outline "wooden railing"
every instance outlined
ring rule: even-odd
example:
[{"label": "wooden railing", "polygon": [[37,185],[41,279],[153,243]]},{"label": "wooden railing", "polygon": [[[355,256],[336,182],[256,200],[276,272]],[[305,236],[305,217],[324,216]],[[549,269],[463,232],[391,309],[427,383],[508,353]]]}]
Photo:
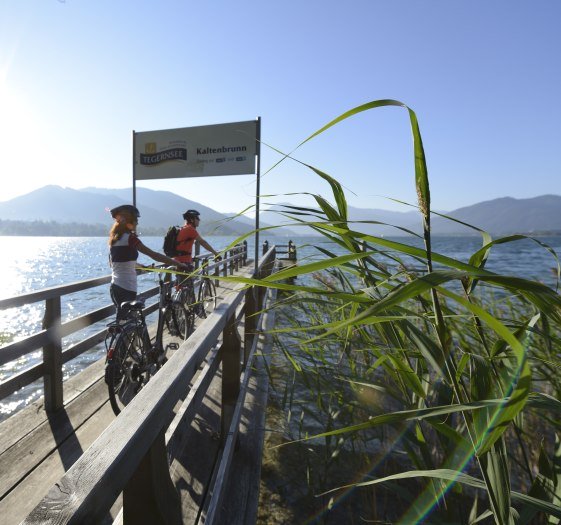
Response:
[{"label": "wooden railing", "polygon": [[[108,284],[111,280],[110,275],[24,294],[14,297],[0,300],[0,310],[19,307],[43,301],[46,306],[41,330],[34,334],[0,348],[0,366],[15,360],[39,349],[43,349],[43,361],[31,366],[0,383],[0,400],[17,390],[44,377],[44,393],[45,409],[50,412],[63,408],[63,364],[73,359],[104,341],[107,331],[105,327],[81,341],[63,350],[63,338],[94,324],[107,319],[114,315],[115,307],[111,304],[65,322],[61,318],[61,299],[66,295]],[[197,255],[194,260],[197,269],[204,265],[218,279],[220,275],[231,275],[247,262],[247,243],[236,246],[224,253],[224,258],[219,263],[213,264],[209,255]],[[139,297],[146,299],[157,295],[159,288],[155,286],[140,293]],[[154,301],[146,307],[145,314],[150,314],[158,308],[158,302]]]},{"label": "wooden railing", "polygon": [[[81,524],[102,522],[121,492],[123,501],[122,518],[124,523],[183,523],[182,511],[178,493],[171,480],[167,458],[182,439],[183,430],[189,427],[206,394],[210,384],[221,364],[222,397],[221,410],[222,449],[212,485],[207,492],[211,495],[203,511],[205,525],[218,523],[221,504],[237,437],[244,399],[260,332],[269,326],[266,311],[267,298],[275,291],[239,283],[233,288],[195,332],[171,357],[164,367],[138,394],[125,409],[66,473],[23,523],[72,523]],[[275,260],[275,249],[273,246],[261,259],[253,276],[258,279],[271,274]],[[238,328],[243,324],[243,349]],[[189,391],[190,384],[203,363],[195,382]],[[174,409],[179,401],[183,403],[174,416]]]},{"label": "wooden railing", "polygon": [[[277,244],[276,249],[277,259],[282,260],[297,261],[297,251],[296,246],[292,240],[289,240],[287,245],[281,245]],[[269,242],[264,240],[262,249],[262,253],[266,253],[269,249]]]}]

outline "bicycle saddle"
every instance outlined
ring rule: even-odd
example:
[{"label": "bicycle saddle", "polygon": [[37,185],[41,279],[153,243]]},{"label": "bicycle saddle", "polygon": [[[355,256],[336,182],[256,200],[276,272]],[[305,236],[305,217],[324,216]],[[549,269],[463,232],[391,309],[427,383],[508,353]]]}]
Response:
[{"label": "bicycle saddle", "polygon": [[121,311],[124,313],[137,310],[138,311],[142,310],[145,306],[145,301],[142,299],[136,299],[132,301],[126,301],[122,303],[121,304]]}]

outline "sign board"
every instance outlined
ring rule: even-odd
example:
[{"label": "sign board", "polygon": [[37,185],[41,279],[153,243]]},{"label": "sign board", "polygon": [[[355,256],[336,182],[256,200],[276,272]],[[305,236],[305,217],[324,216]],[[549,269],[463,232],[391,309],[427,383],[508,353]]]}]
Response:
[{"label": "sign board", "polygon": [[257,120],[240,122],[134,133],[134,179],[139,180],[198,177],[252,174],[256,173],[255,157],[258,151],[257,138]]}]

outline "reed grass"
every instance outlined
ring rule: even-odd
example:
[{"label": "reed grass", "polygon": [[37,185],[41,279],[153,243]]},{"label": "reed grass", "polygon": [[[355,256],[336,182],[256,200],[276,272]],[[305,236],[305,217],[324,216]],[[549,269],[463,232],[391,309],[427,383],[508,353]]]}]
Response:
[{"label": "reed grass", "polygon": [[[349,218],[345,194],[339,182],[316,167],[307,167],[330,186],[330,198],[317,194],[315,207],[276,206],[293,225],[309,226],[338,250],[317,246],[323,259],[303,262],[260,281],[248,280],[248,284],[277,287],[286,291],[278,308],[284,325],[274,330],[278,346],[293,370],[292,381],[285,381],[282,402],[295,442],[323,445],[324,468],[311,485],[332,501],[347,490],[382,492],[393,508],[373,507],[369,520],[391,519],[397,523],[494,523],[502,525],[561,522],[561,453],[560,438],[561,382],[559,374],[561,299],[556,291],[539,282],[487,270],[485,266],[496,245],[514,242],[527,237],[518,235],[493,239],[490,234],[471,225],[482,237],[482,246],[466,263],[432,251],[429,177],[416,113],[396,100],[374,101],[344,113],[306,139],[303,144],[342,121],[369,110],[389,105],[403,108],[410,116],[418,207],[423,224],[423,248],[362,232]],[[350,450],[364,458],[361,479],[355,480],[356,471],[348,473],[349,484],[335,486],[329,473],[339,457]],[[533,240],[552,254],[559,284],[559,262],[553,249],[537,238]],[[380,450],[394,471],[372,468],[380,459]],[[303,284],[282,284],[288,277],[298,277]]]}]

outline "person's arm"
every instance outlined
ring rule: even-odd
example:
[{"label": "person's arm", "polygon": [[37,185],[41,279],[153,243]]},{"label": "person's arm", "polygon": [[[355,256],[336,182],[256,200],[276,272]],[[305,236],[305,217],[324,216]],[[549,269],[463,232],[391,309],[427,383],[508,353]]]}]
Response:
[{"label": "person's arm", "polygon": [[188,266],[173,259],[165,255],[154,251],[142,243],[139,243],[137,247],[138,251],[150,257],[154,260],[160,262],[169,266],[173,266],[183,270],[187,270]]},{"label": "person's arm", "polygon": [[198,240],[201,245],[207,250],[214,254],[214,255],[216,258],[219,254],[212,248],[210,244],[206,241],[199,235],[197,240]]}]

